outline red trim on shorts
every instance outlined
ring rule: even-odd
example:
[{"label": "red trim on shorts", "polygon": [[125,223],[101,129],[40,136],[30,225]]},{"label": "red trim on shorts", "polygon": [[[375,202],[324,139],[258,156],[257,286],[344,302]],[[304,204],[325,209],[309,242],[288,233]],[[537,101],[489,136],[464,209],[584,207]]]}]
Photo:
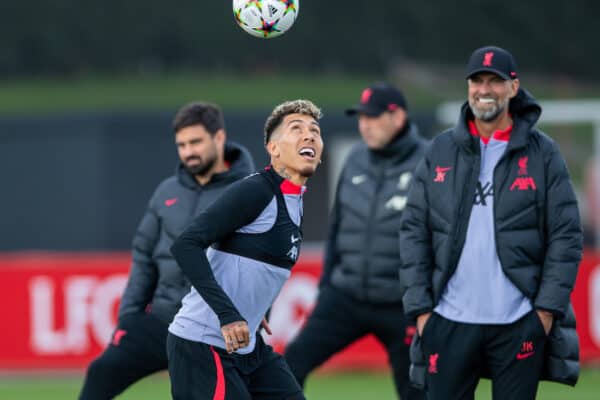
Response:
[{"label": "red trim on shorts", "polygon": [[215,392],[212,400],[225,400],[225,381],[222,363],[219,355],[211,345],[210,347],[215,362],[216,372],[216,383]]}]

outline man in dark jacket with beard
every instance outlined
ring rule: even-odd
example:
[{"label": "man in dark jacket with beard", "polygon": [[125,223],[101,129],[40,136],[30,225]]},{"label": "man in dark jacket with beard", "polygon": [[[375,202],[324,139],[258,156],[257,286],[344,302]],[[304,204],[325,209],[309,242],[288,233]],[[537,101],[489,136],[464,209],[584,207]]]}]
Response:
[{"label": "man in dark jacket with beard", "polygon": [[106,350],[90,364],[79,399],[112,399],[136,381],[152,373],[167,369],[166,339],[168,326],[181,305],[181,300],[190,290],[190,286],[170,252],[170,247],[190,222],[213,202],[229,184],[254,172],[253,162],[247,150],[231,142],[227,142],[222,112],[217,106],[205,103],[191,103],[181,108],[173,120],[173,127],[177,149],[180,160],[175,175],[165,180],[158,186],[151,199],[133,240],[133,259],[129,279],[120,303],[118,325]]},{"label": "man in dark jacket with beard", "polygon": [[400,217],[405,206],[413,172],[424,153],[425,143],[418,135],[416,126],[409,120],[405,98],[399,90],[385,83],[377,83],[362,91],[360,104],[348,111],[349,116],[358,114],[359,128],[363,141],[352,149],[339,178],[317,303],[301,333],[287,348],[285,356],[301,386],[309,373],[333,355],[362,337],[372,334],[382,343],[388,353],[398,394],[402,400],[423,399],[424,393],[411,387],[408,378],[409,357],[408,348],[415,328],[405,320],[401,302],[402,294],[397,270],[400,260],[398,252],[397,235]]},{"label": "man in dark jacket with beard", "polygon": [[492,377],[493,399],[534,399],[540,378],[574,385],[578,375],[578,342],[573,311],[569,302],[582,253],[582,233],[576,199],[566,166],[555,142],[535,127],[542,110],[533,97],[520,86],[515,62],[509,51],[491,46],[478,49],[471,55],[467,68],[468,102],[463,105],[457,126],[435,138],[423,161],[419,164],[401,224],[400,241],[402,264],[400,271],[401,281],[407,288],[402,301],[409,317],[417,318],[417,333],[411,349],[411,379],[416,383],[428,386],[428,399],[472,399],[480,376]]}]

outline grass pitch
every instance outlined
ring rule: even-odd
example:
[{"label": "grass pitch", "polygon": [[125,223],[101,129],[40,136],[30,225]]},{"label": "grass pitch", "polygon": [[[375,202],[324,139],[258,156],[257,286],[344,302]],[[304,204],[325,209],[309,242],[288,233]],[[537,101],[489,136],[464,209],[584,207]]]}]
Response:
[{"label": "grass pitch", "polygon": [[[354,400],[365,399],[392,400],[396,398],[391,378],[388,374],[379,373],[355,372],[353,373],[318,373],[310,377],[307,383],[306,394],[308,400]],[[7,400],[36,399],[53,400],[76,399],[82,380],[82,376],[58,377],[11,377],[5,376],[0,378],[0,399]],[[578,385],[574,388],[546,382],[541,383],[537,398],[541,400],[598,400],[600,391],[600,369],[588,369],[583,371]],[[138,399],[151,400],[166,399],[170,398],[168,377],[164,374],[158,374],[140,381],[117,399],[124,400],[133,400]],[[482,380],[477,390],[476,400],[486,400],[491,399],[490,381]]]}]

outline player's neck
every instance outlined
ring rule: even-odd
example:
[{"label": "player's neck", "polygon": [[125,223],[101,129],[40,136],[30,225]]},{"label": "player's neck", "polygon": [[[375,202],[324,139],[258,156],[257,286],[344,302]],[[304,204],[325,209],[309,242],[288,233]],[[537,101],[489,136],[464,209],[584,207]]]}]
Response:
[{"label": "player's neck", "polygon": [[296,185],[300,186],[304,186],[308,178],[300,174],[299,172],[280,163],[276,159],[272,159],[271,163],[274,171],[282,177],[288,180]]},{"label": "player's neck", "polygon": [[223,158],[219,158],[215,163],[209,171],[202,175],[196,175],[195,178],[197,182],[201,185],[205,185],[210,182],[213,176],[217,174],[225,172],[229,169]]},{"label": "player's neck", "polygon": [[490,138],[495,132],[500,131],[506,130],[513,122],[511,117],[507,110],[495,119],[491,121],[484,121],[476,118],[475,123],[478,132],[481,137]]}]

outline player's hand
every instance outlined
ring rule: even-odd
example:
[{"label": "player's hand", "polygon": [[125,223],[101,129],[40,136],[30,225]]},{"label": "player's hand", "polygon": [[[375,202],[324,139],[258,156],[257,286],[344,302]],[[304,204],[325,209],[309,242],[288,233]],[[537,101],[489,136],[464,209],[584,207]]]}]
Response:
[{"label": "player's hand", "polygon": [[246,321],[236,321],[225,325],[221,327],[221,331],[226,345],[226,351],[229,353],[236,351],[249,345],[250,335],[248,326]]},{"label": "player's hand", "polygon": [[423,330],[428,320],[431,316],[432,312],[427,312],[429,313],[422,314],[417,317],[417,323],[416,321],[417,327],[417,331],[419,336],[422,336]]},{"label": "player's hand", "polygon": [[262,322],[261,323],[262,328],[263,328],[268,335],[272,335],[272,332],[266,318],[263,318]]},{"label": "player's hand", "polygon": [[552,327],[553,321],[553,314],[550,312],[542,310],[536,310],[539,318],[542,323],[544,330],[547,336],[549,334]]}]

